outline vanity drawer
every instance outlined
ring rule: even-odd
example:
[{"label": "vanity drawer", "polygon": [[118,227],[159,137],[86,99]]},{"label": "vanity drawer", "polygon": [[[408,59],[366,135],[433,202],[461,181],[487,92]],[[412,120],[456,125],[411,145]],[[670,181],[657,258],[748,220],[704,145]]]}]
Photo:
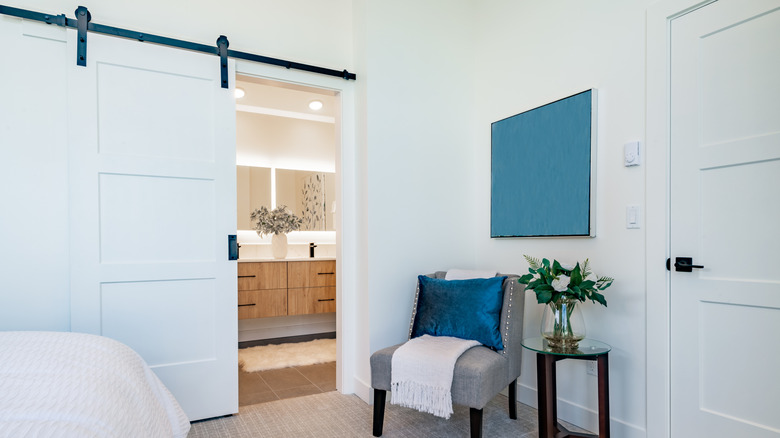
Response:
[{"label": "vanity drawer", "polygon": [[283,316],[287,315],[287,289],[281,289],[251,290],[238,292],[238,320],[247,319],[278,316]]},{"label": "vanity drawer", "polygon": [[292,288],[334,286],[336,285],[336,261],[297,261],[295,262],[288,262],[288,287]]},{"label": "vanity drawer", "polygon": [[281,262],[269,262],[263,263],[260,262],[256,263],[237,263],[238,281],[238,291],[265,289],[282,289],[287,287],[287,263]]},{"label": "vanity drawer", "polygon": [[320,313],[328,313],[336,311],[336,287],[314,287],[312,288],[292,288],[288,289],[288,315],[296,315]]}]

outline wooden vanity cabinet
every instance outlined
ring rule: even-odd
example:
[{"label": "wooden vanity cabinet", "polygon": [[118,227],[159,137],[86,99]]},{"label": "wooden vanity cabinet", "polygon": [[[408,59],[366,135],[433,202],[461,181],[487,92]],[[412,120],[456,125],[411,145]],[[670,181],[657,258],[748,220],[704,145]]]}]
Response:
[{"label": "wooden vanity cabinet", "polygon": [[336,311],[336,284],[335,261],[291,261],[289,262],[256,262],[238,263],[238,309],[239,319],[259,318],[274,316],[328,313]]},{"label": "wooden vanity cabinet", "polygon": [[238,290],[287,289],[287,262],[266,262],[264,263],[238,263],[237,269],[238,273]]},{"label": "wooden vanity cabinet", "polygon": [[314,288],[292,288],[288,289],[288,315],[294,315],[336,312],[336,287],[316,287]]},{"label": "wooden vanity cabinet", "polygon": [[288,262],[288,287],[295,288],[300,288],[334,286],[336,285],[335,268],[335,261],[297,261],[295,262]]},{"label": "wooden vanity cabinet", "polygon": [[287,315],[287,263],[283,262],[275,263],[238,263],[238,319],[247,319]]}]

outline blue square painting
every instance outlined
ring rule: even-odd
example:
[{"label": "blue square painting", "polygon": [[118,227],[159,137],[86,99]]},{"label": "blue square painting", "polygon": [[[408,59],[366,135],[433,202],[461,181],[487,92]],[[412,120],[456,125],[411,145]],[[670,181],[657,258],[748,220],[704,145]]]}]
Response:
[{"label": "blue square painting", "polygon": [[492,123],[491,134],[491,237],[595,236],[595,198],[596,90],[591,89]]}]

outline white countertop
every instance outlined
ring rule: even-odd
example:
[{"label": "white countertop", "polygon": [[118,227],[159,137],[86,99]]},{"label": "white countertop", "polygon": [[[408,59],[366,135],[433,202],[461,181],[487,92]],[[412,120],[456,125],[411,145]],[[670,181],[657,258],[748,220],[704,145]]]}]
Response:
[{"label": "white countertop", "polygon": [[317,257],[313,258],[307,257],[292,257],[290,258],[281,259],[269,258],[240,258],[237,260],[239,263],[244,262],[277,262],[300,261],[334,261],[337,259],[334,257]]}]

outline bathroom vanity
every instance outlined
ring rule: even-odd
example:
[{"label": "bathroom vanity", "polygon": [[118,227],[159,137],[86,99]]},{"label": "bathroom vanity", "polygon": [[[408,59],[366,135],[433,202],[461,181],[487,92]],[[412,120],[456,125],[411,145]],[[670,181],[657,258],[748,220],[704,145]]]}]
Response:
[{"label": "bathroom vanity", "polygon": [[336,312],[336,259],[301,259],[265,260],[239,259],[238,264],[238,320],[293,315],[303,315]]}]

